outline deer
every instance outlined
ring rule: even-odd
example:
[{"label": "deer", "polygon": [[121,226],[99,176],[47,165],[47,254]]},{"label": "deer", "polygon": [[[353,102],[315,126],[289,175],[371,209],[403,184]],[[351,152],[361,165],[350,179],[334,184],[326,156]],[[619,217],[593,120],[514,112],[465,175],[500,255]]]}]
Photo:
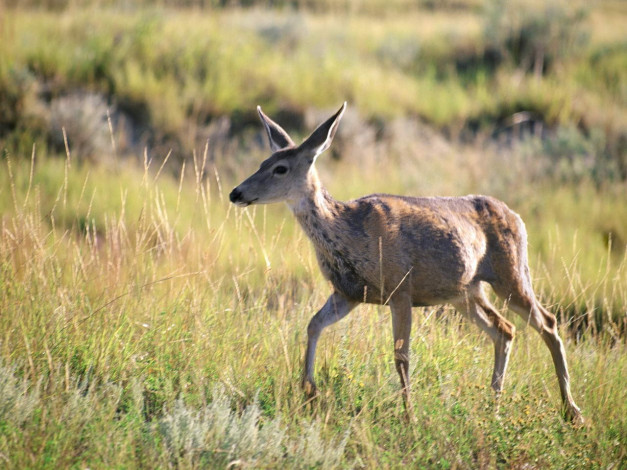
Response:
[{"label": "deer", "polygon": [[506,305],[539,333],[551,354],[560,389],[563,418],[574,423],[583,423],[582,413],[572,398],[565,349],[559,334],[556,317],[537,300],[532,287],[527,251],[527,234],[522,218],[503,202],[493,197],[478,195],[458,197],[413,197],[384,194],[372,194],[346,202],[335,200],[321,183],[315,165],[317,157],[330,147],[346,107],[345,101],[338,111],[315,129],[300,145],[296,145],[286,131],[257,108],[258,113],[267,134],[272,155],[261,163],[257,171],[232,190],[228,199],[238,206],[285,202],[312,243],[321,272],[333,287],[333,292],[308,324],[302,386],[307,396],[312,398],[319,394],[313,377],[317,343],[323,330],[343,318],[361,303],[389,305],[391,312],[395,367],[400,379],[405,408],[411,410],[409,374],[410,333],[412,325],[412,308],[450,304],[487,334],[493,342],[495,355],[491,386],[497,398],[501,395],[516,327],[491,304],[483,288],[487,283]]}]

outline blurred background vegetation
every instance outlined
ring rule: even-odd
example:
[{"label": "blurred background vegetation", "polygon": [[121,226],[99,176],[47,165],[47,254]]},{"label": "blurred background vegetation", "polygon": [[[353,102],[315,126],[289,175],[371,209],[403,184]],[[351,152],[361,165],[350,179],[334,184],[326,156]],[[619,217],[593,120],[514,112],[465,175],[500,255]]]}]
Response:
[{"label": "blurred background vegetation", "polygon": [[[497,0],[421,1],[395,0],[390,2],[346,0],[208,2],[96,1],[5,1],[0,26],[0,134],[5,148],[29,156],[33,139],[53,150],[64,152],[60,129],[65,127],[77,155],[105,160],[110,154],[109,129],[101,124],[109,115],[120,142],[117,152],[141,155],[145,146],[162,158],[171,149],[180,161],[211,138],[213,154],[233,145],[249,128],[256,129],[255,104],[260,104],[298,133],[310,128],[315,112],[348,100],[355,112],[352,132],[380,141],[394,118],[412,119],[455,141],[539,139],[557,167],[570,166],[571,173],[584,172],[600,181],[627,179],[627,41],[623,29],[627,9],[622,1],[581,2]],[[416,138],[412,134],[393,136],[408,141]]]}]

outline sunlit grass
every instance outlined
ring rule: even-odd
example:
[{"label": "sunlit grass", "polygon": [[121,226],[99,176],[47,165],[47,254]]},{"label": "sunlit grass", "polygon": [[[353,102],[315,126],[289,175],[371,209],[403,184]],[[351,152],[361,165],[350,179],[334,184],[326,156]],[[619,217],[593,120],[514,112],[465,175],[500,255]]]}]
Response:
[{"label": "sunlit grass", "polygon": [[[26,160],[4,160],[2,204],[0,355],[3,363],[0,452],[10,466],[180,466],[275,465],[277,458],[289,467],[338,466],[395,467],[399,464],[480,467],[533,464],[563,467],[587,463],[605,467],[625,459],[625,343],[618,331],[586,331],[578,344],[565,322],[562,326],[572,373],[573,393],[587,420],[586,428],[575,431],[559,417],[559,392],[548,352],[537,334],[509,313],[518,328],[505,395],[496,414],[489,384],[493,351],[489,341],[451,309],[416,309],[412,341],[412,395],[416,424],[405,424],[398,380],[391,356],[391,324],[386,308],[365,305],[322,334],[316,370],[322,397],[307,406],[299,389],[307,321],[325,300],[330,288],[320,275],[310,246],[286,209],[278,206],[235,208],[225,198],[231,182],[220,182],[211,172],[203,179],[191,170],[183,181],[132,167],[116,170],[35,157],[33,166]],[[580,242],[590,251],[595,246],[583,228],[572,236],[569,228],[600,204],[624,220],[604,194],[582,188],[578,194],[591,203],[569,208],[573,190],[543,190],[542,195],[516,207],[528,220],[535,285],[551,309],[569,308],[568,302],[596,305],[599,294],[625,309],[624,268],[605,271],[582,254]],[[363,168],[323,160],[331,191],[341,197],[357,197],[371,189],[404,192],[402,179],[383,182]],[[356,174],[350,185],[330,176],[342,172]]]}]

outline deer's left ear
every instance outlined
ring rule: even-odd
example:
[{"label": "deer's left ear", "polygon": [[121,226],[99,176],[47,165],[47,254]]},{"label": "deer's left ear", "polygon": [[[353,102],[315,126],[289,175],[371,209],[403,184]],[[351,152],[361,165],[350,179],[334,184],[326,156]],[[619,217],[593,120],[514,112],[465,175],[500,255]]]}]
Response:
[{"label": "deer's left ear", "polygon": [[329,148],[336,132],[339,126],[339,123],[346,108],[347,104],[345,101],[342,106],[335,114],[322,124],[299,146],[308,153],[314,159],[320,154]]},{"label": "deer's left ear", "polygon": [[258,106],[257,110],[261,120],[267,132],[272,153],[288,147],[294,147],[295,145],[290,137],[284,129],[268,117],[263,113],[260,106]]}]

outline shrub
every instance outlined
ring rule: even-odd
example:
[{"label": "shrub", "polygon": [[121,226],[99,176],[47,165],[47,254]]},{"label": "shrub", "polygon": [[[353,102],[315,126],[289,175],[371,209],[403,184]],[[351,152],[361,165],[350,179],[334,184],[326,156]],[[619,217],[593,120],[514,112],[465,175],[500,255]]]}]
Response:
[{"label": "shrub", "polygon": [[39,404],[40,396],[39,390],[40,386],[31,387],[28,381],[19,379],[16,375],[16,368],[7,366],[0,363],[0,423],[9,423],[15,427],[19,427],[28,420],[30,419]]},{"label": "shrub", "polygon": [[588,40],[588,34],[583,28],[583,21],[586,16],[586,10],[570,6],[565,2],[554,0],[544,3],[542,7],[535,7],[518,0],[500,0],[490,4],[486,17],[485,34],[488,46],[496,50],[504,60],[527,72],[533,71],[536,76],[544,75],[559,62],[569,57],[585,46]]},{"label": "shrub", "polygon": [[53,99],[50,104],[49,123],[52,143],[61,151],[64,147],[64,131],[67,138],[72,152],[83,158],[100,159],[104,156],[111,153],[111,143],[107,121],[108,105],[101,95],[90,93],[83,93],[79,92]]},{"label": "shrub", "polygon": [[213,402],[199,410],[190,409],[180,398],[173,406],[153,427],[152,432],[158,435],[163,440],[171,463],[176,467],[188,465],[194,466],[199,464],[215,466],[228,465],[264,467],[277,465],[282,459],[292,468],[334,468],[339,464],[343,456],[347,435],[338,443],[331,441],[327,442],[320,435],[320,429],[316,422],[306,425],[300,437],[294,440],[288,437],[287,429],[279,419],[264,420],[257,400],[250,404],[240,413],[233,410],[232,402],[223,389],[216,388],[213,393]]}]

